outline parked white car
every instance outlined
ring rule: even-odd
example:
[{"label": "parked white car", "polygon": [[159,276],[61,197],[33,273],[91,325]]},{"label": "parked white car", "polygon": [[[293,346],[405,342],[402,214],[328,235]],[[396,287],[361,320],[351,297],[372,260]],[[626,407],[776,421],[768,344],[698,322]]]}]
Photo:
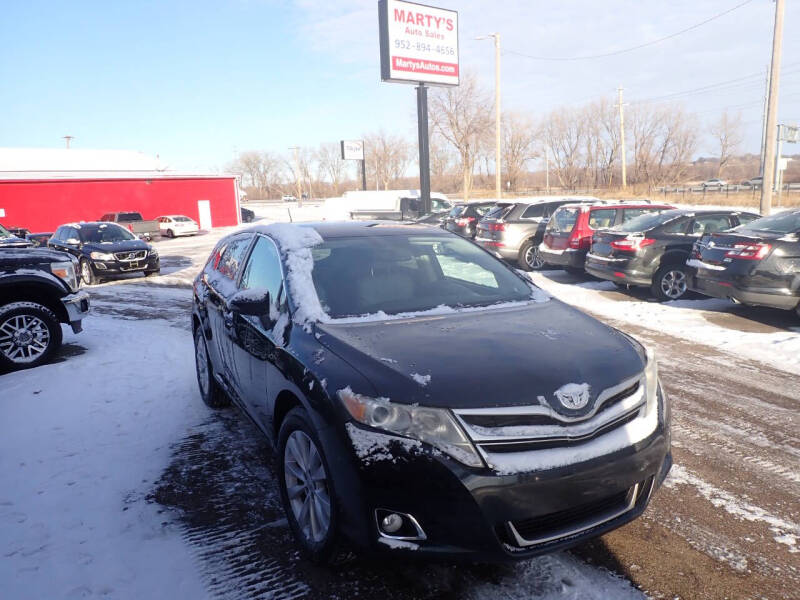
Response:
[{"label": "parked white car", "polygon": [[705,181],[701,184],[703,188],[716,188],[720,189],[726,186],[727,182],[723,180],[717,178],[713,178]]},{"label": "parked white car", "polygon": [[170,215],[168,216],[161,216],[157,218],[161,235],[171,238],[186,235],[196,235],[199,231],[198,223],[186,216],[182,215]]}]

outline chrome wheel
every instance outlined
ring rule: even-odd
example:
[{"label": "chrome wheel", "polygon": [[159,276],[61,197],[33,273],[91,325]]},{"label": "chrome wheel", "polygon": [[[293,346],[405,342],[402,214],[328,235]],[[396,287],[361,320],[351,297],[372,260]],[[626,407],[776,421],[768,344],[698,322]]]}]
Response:
[{"label": "chrome wheel", "polygon": [[661,279],[660,286],[662,291],[665,296],[671,299],[677,299],[684,295],[687,289],[687,284],[685,272],[676,269],[665,272]]},{"label": "chrome wheel", "polygon": [[532,269],[540,269],[544,265],[544,261],[540,253],[539,249],[537,245],[531,245],[526,251],[524,255],[524,259],[526,264]]},{"label": "chrome wheel", "polygon": [[84,284],[89,285],[93,283],[93,275],[91,269],[91,267],[86,259],[81,262],[81,276],[83,280]]},{"label": "chrome wheel", "polygon": [[285,445],[283,460],[286,492],[293,515],[302,534],[309,542],[318,543],[324,540],[330,528],[331,522],[331,503],[326,471],[320,454],[312,439],[305,433],[298,429],[290,434]]},{"label": "chrome wheel", "polygon": [[0,324],[0,350],[7,359],[17,364],[25,364],[34,362],[46,352],[51,340],[50,332],[44,321],[33,315],[22,314],[9,317]]},{"label": "chrome wheel", "polygon": [[210,378],[209,365],[206,344],[201,331],[198,329],[195,339],[196,357],[196,368],[199,387],[204,398],[208,396],[210,388]]}]

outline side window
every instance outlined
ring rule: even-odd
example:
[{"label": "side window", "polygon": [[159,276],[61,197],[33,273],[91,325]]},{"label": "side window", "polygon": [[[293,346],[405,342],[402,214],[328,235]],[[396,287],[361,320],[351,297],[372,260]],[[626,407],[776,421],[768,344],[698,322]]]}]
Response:
[{"label": "side window", "polygon": [[246,251],[251,240],[250,236],[244,236],[230,241],[224,250],[216,267],[217,271],[222,275],[234,281],[238,273]]},{"label": "side window", "polygon": [[535,218],[544,216],[544,204],[534,204],[528,206],[523,213],[520,218],[524,219]]},{"label": "side window", "polygon": [[273,302],[277,301],[281,290],[282,282],[282,276],[280,258],[274,243],[269,239],[259,236],[251,253],[241,280],[241,289],[263,288],[269,291],[270,297]]},{"label": "side window", "polygon": [[616,209],[599,209],[595,210],[591,210],[589,217],[589,227],[592,229],[605,229],[610,227],[614,224],[616,217]]},{"label": "side window", "polygon": [[79,239],[79,234],[78,230],[72,227],[67,227],[64,232],[64,236],[65,240],[75,239]]},{"label": "side window", "polygon": [[657,212],[652,209],[646,208],[625,208],[622,212],[622,223],[626,222],[632,219],[647,213],[653,212]]},{"label": "side window", "polygon": [[695,217],[692,223],[691,235],[700,235],[724,231],[731,227],[730,217],[727,215],[704,215]]},{"label": "side window", "polygon": [[737,215],[737,217],[740,224],[745,224],[757,219],[762,218],[758,215],[747,213],[741,213]]},{"label": "side window", "polygon": [[681,234],[686,233],[687,223],[686,219],[679,218],[668,223],[662,228],[661,232],[668,234]]}]

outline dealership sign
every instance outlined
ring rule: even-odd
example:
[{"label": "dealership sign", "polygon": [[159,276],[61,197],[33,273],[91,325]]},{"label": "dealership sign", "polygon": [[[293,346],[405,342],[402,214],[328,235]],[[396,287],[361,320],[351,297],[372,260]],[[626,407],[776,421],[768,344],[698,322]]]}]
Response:
[{"label": "dealership sign", "polygon": [[343,160],[364,160],[364,144],[363,140],[341,140],[341,156]]},{"label": "dealership sign", "polygon": [[379,0],[379,17],[381,64],[381,76],[383,81],[426,84],[459,86],[458,32],[458,12],[399,0]]}]

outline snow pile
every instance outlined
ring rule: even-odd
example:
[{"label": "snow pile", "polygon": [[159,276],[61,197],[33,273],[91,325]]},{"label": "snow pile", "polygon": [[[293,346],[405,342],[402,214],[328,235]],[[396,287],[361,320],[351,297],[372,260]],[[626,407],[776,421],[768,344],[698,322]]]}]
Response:
[{"label": "snow pile", "polygon": [[422,375],[418,373],[412,373],[411,376],[413,380],[423,387],[428,385],[431,379],[431,374],[426,375]]},{"label": "snow pile", "polygon": [[387,546],[393,549],[402,549],[409,550],[413,551],[418,549],[419,545],[408,541],[389,538],[379,537],[378,542]]},{"label": "snow pile", "polygon": [[346,423],[346,428],[357,456],[366,464],[388,460],[394,460],[395,456],[390,449],[390,444],[397,444],[408,453],[422,449],[422,442],[412,439],[384,434],[360,428],[351,423]]}]

